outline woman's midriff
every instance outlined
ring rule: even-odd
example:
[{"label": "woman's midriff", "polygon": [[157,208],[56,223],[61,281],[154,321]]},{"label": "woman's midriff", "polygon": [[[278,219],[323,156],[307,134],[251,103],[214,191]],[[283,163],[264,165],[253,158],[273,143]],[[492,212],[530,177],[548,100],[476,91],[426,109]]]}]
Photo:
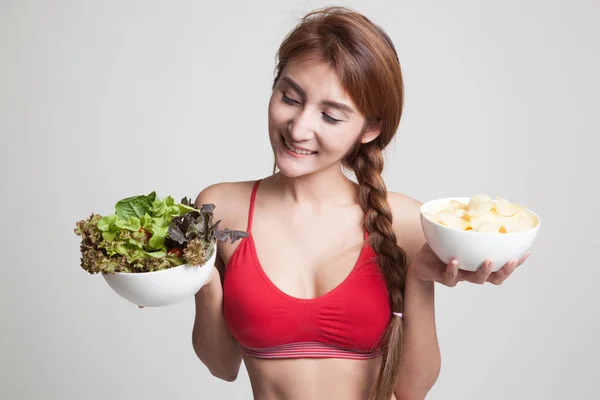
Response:
[{"label": "woman's midriff", "polygon": [[[381,357],[368,360],[327,359],[259,359],[244,355],[244,362],[249,375],[255,400],[329,400],[333,399],[356,400],[367,400],[370,390],[374,386],[381,362]],[[390,400],[397,400],[393,394]]]}]

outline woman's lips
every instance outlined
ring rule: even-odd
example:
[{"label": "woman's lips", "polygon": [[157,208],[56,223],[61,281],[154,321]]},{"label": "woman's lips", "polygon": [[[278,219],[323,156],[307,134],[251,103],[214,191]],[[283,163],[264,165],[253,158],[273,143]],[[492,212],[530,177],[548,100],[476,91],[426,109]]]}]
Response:
[{"label": "woman's lips", "polygon": [[286,153],[294,157],[299,158],[305,158],[317,154],[317,152],[313,152],[309,154],[304,154],[298,153],[290,149],[287,144],[284,136],[283,135],[281,136],[284,148]]}]

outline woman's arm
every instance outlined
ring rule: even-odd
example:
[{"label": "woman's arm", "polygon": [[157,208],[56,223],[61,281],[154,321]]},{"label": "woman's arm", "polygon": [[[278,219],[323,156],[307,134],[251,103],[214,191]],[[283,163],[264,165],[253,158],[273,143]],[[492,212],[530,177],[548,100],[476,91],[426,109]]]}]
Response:
[{"label": "woman's arm", "polygon": [[434,297],[434,283],[421,281],[413,275],[410,268],[416,255],[425,243],[425,238],[422,230],[420,218],[420,203],[414,199],[390,192],[389,203],[394,215],[394,227],[398,239],[398,243],[406,253],[408,269],[406,279],[404,298],[405,305],[403,318],[404,328],[403,344],[404,348],[404,356],[402,366],[397,378],[394,392],[398,400],[423,400],[438,378],[441,367],[441,356],[438,341],[435,322]]},{"label": "woman's arm", "polygon": [[434,282],[421,282],[411,274],[409,269],[406,281],[404,300],[405,304],[403,320],[404,324],[404,357],[401,369],[396,380],[395,393],[398,400],[423,400],[433,386],[439,374],[441,366],[441,358],[435,325],[434,304]]},{"label": "woman's arm", "polygon": [[[192,341],[195,352],[199,358],[207,367],[212,375],[226,381],[233,381],[237,378],[242,360],[239,345],[230,332],[225,321],[223,311],[223,289],[221,276],[224,276],[224,263],[218,252],[214,269],[209,281],[195,296],[195,306],[196,312],[192,335]],[[218,185],[214,185],[207,188],[198,195],[195,203],[196,207],[200,207],[204,204],[218,204],[222,210],[224,205],[219,200],[219,192]],[[221,219],[221,216],[217,215],[215,210],[215,218]]]},{"label": "woman's arm", "polygon": [[223,291],[219,272],[215,269],[212,279],[195,296],[196,315],[192,333],[193,347],[198,357],[207,367],[212,375],[229,382],[233,381],[237,378],[241,362],[241,353],[237,342],[231,334],[226,324],[223,313]]}]

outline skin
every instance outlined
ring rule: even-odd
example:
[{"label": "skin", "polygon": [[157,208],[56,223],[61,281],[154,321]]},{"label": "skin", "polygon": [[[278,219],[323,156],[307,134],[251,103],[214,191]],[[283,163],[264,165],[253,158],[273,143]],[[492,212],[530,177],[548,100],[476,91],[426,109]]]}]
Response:
[{"label": "skin", "polygon": [[[380,134],[376,128],[364,132],[364,118],[343,89],[336,75],[325,62],[315,59],[289,63],[273,91],[268,110],[269,138],[280,172],[263,180],[257,193],[252,230],[259,258],[265,272],[277,287],[295,298],[313,298],[329,292],[348,276],[358,256],[363,234],[361,223],[363,212],[355,200],[357,185],[342,175],[340,160],[357,140],[365,144]],[[237,342],[229,331],[223,317],[223,271],[240,241],[233,244],[219,242],[217,260],[212,276],[196,296],[196,315],[192,337],[196,354],[213,375],[227,381],[236,380],[242,359],[248,371],[255,400],[366,399],[371,383],[377,376],[382,357],[369,360],[311,359],[270,360],[255,359],[242,353]],[[405,361],[396,381],[393,399],[423,399],[436,381],[440,368],[440,355],[434,320],[434,282],[452,287],[461,282],[501,284],[525,259],[512,261],[493,274],[487,261],[476,273],[459,270],[455,262],[446,265],[437,258],[425,242],[420,223],[419,202],[405,195],[389,192],[388,196],[398,243],[407,252],[408,270],[405,295]],[[215,203],[215,220],[222,220],[221,226],[242,230],[246,229],[248,207],[253,181],[221,183],[209,186],[197,196],[196,205]],[[307,157],[297,158],[289,154],[282,136],[297,147],[318,152]],[[353,111],[343,111],[322,101],[331,100],[349,106]]]}]

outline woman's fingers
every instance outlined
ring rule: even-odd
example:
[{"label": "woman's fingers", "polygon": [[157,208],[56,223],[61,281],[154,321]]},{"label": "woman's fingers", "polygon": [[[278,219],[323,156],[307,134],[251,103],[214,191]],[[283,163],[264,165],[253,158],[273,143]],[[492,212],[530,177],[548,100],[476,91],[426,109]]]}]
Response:
[{"label": "woman's fingers", "polygon": [[459,270],[458,269],[458,263],[456,260],[452,260],[446,267],[441,277],[440,283],[441,283],[447,286],[452,287],[456,286],[458,279]]},{"label": "woman's fingers", "polygon": [[524,263],[531,253],[527,252],[521,259],[507,262],[499,271],[492,272],[493,263],[489,260],[487,260],[475,271],[458,270],[458,262],[454,261],[448,264],[447,268],[440,281],[443,285],[454,287],[458,282],[465,281],[481,285],[487,282],[489,282],[495,285],[500,285],[513,273],[516,268]]},{"label": "woman's fingers", "polygon": [[519,266],[523,264],[527,259],[530,256],[531,252],[527,252],[518,262],[517,266]]},{"label": "woman's fingers", "polygon": [[483,283],[487,282],[489,277],[492,272],[492,263],[490,260],[486,260],[475,273],[474,283],[481,284],[485,284]]},{"label": "woman's fingers", "polygon": [[458,282],[465,281],[481,285],[487,282],[497,285],[501,284],[513,273],[516,268],[525,262],[531,253],[527,252],[521,259],[508,262],[498,271],[492,273],[492,262],[487,260],[475,271],[468,271],[459,269],[459,261],[453,260],[444,267],[443,264],[440,268],[441,271],[438,282],[446,286],[452,287],[456,286]]},{"label": "woman's fingers", "polygon": [[492,264],[489,260],[486,261],[475,271],[460,270],[458,277],[458,281],[465,281],[476,284],[483,284],[487,281],[492,269]]},{"label": "woman's fingers", "polygon": [[498,271],[491,274],[489,278],[489,282],[493,284],[498,285],[502,284],[512,273],[519,264],[519,261],[511,261],[506,264]]},{"label": "woman's fingers", "polygon": [[523,257],[516,261],[511,261],[504,265],[503,268],[498,271],[491,274],[489,278],[489,282],[498,285],[502,284],[514,271],[517,267],[523,264],[527,259],[530,256],[531,252],[527,252]]}]

